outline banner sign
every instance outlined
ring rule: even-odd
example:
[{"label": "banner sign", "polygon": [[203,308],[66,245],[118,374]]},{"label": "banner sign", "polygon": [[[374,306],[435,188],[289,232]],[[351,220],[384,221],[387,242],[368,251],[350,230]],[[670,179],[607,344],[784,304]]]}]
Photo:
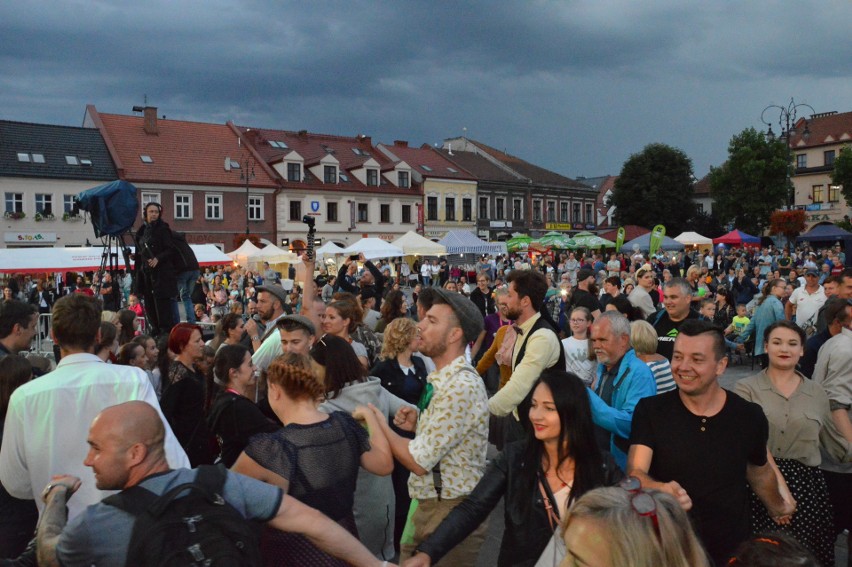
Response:
[{"label": "banner sign", "polygon": [[649,256],[653,257],[658,250],[661,244],[666,232],[664,225],[661,224],[654,227],[651,234],[650,240],[650,244]]},{"label": "banner sign", "polygon": [[616,244],[615,249],[617,254],[622,247],[625,237],[625,231],[624,227],[619,227],[617,233]]}]

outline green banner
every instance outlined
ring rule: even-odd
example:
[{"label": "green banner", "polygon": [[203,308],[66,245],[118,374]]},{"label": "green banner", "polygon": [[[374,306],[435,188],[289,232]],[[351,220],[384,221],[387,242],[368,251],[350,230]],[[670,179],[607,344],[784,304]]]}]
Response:
[{"label": "green banner", "polygon": [[622,247],[625,237],[625,231],[624,227],[619,227],[617,233],[616,243],[615,250],[617,254]]},{"label": "green banner", "polygon": [[652,257],[655,255],[659,248],[665,235],[665,226],[661,224],[654,227],[651,233],[650,244],[649,256]]}]

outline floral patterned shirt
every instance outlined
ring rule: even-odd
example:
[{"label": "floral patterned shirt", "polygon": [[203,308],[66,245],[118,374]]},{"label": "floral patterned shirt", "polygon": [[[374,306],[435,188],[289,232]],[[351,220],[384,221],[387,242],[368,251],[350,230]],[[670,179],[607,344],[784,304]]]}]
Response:
[{"label": "floral patterned shirt", "polygon": [[423,499],[433,499],[437,497],[432,470],[439,462],[442,485],[441,498],[458,498],[470,493],[484,474],[487,447],[488,425],[488,400],[483,381],[472,366],[461,355],[445,367],[430,373],[426,380],[434,387],[434,393],[428,407],[422,411],[417,425],[416,438],[409,443],[409,452],[417,463],[429,472],[423,476],[411,475],[409,479],[409,491],[412,498]]}]

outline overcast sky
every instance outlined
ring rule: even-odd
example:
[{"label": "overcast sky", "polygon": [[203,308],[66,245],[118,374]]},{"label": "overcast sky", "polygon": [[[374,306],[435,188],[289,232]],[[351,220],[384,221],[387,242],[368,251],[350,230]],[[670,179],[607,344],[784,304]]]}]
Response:
[{"label": "overcast sky", "polygon": [[86,103],[103,112],[128,114],[145,100],[169,118],[349,135],[368,134],[377,142],[435,143],[463,134],[570,177],[618,174],[626,159],[652,141],[674,145],[687,153],[699,178],[725,159],[729,138],[749,126],[763,128],[760,113],[768,104],[808,103],[818,111],[852,111],[852,4],[849,0],[725,1],[652,0],[521,2],[452,1],[328,1],[232,0],[119,2],[112,0],[3,1],[0,5],[0,119],[81,126]]}]

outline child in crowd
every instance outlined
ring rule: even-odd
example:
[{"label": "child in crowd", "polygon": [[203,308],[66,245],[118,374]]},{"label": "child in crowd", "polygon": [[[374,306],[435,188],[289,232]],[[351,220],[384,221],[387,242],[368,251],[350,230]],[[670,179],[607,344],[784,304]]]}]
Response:
[{"label": "child in crowd", "polygon": [[726,336],[732,334],[734,338],[738,337],[745,329],[749,325],[750,319],[747,315],[747,309],[745,304],[741,303],[737,305],[736,316],[732,318],[732,323],[725,331]]},{"label": "child in crowd", "polygon": [[709,297],[705,297],[700,303],[700,308],[699,313],[701,319],[713,322],[715,316],[716,310],[716,303],[714,298]]}]

